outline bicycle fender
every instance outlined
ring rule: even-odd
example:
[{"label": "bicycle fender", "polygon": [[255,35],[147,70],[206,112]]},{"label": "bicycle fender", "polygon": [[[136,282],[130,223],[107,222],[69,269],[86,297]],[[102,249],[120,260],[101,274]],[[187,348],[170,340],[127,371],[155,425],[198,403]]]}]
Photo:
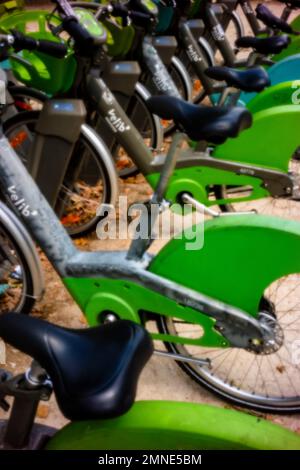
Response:
[{"label": "bicycle fender", "polygon": [[204,241],[203,248],[198,250],[187,250],[187,243],[191,243],[191,232],[186,231],[179,237],[170,241],[158,254],[152,262],[149,269],[159,275],[231,305],[242,309],[252,315],[257,317],[260,300],[266,288],[277,279],[292,273],[300,273],[300,224],[294,221],[284,220],[273,217],[254,214],[255,215],[236,215],[219,217],[208,221],[202,226],[192,227],[189,231],[204,230]]},{"label": "bicycle fender", "polygon": [[251,415],[228,409],[199,404],[170,401],[141,401],[135,403],[127,414],[114,419],[75,422],[66,426],[55,435],[46,445],[46,450],[128,450],[173,450],[177,449],[184,450],[190,449],[209,450],[216,449],[221,450],[229,449],[233,450],[246,449],[269,450],[284,449],[285,450],[300,449],[300,436],[280,426]]}]

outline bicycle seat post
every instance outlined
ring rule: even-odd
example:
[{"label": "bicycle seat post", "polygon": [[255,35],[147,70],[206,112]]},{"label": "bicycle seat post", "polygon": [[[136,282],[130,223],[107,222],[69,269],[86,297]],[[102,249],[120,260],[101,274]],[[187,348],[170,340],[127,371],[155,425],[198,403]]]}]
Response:
[{"label": "bicycle seat post", "polygon": [[180,145],[184,138],[184,135],[179,132],[174,135],[171,144],[169,148],[159,180],[155,191],[151,199],[152,203],[157,204],[161,204],[163,200],[169,181],[169,180],[172,175],[176,165],[177,157],[177,151]]},{"label": "bicycle seat post", "polygon": [[[142,219],[141,224],[147,223],[147,238],[135,238],[132,242],[127,255],[127,259],[140,260],[153,241],[153,230],[157,219],[159,215],[166,207],[164,203],[164,196],[171,176],[176,166],[177,155],[177,151],[184,137],[183,133],[176,133],[169,148],[159,180],[155,191],[151,199],[147,205],[147,214],[142,213],[141,217]],[[156,211],[152,209],[156,207]]]},{"label": "bicycle seat post", "polygon": [[12,396],[14,399],[10,415],[5,432],[4,439],[4,443],[10,447],[17,448],[21,448],[27,445],[29,439],[40,400],[48,401],[52,392],[52,385],[48,378],[46,373],[37,362],[33,361],[29,370],[24,374],[13,377],[8,376],[1,384],[0,392],[2,392],[2,396]]},{"label": "bicycle seat post", "polygon": [[222,92],[219,99],[218,103],[218,106],[224,106],[231,107],[236,106],[239,100],[241,94],[241,90],[238,89],[233,87],[226,87]]}]

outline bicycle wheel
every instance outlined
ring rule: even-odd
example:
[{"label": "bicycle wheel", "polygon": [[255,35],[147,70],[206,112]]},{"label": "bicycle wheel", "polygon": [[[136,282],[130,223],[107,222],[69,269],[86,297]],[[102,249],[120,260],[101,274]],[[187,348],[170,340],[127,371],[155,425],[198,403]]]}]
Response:
[{"label": "bicycle wheel", "polygon": [[[190,363],[178,363],[187,374],[198,383],[219,395],[223,398],[242,406],[246,406],[269,412],[300,412],[300,305],[299,301],[300,289],[300,274],[293,274],[277,280],[266,289],[260,303],[261,320],[274,330],[275,341],[260,352],[256,353],[236,348],[212,348],[191,346],[172,343],[166,343],[166,347],[171,352],[210,360],[210,366],[200,366]],[[202,329],[197,325],[174,318],[160,317],[158,324],[160,333],[183,336],[187,338],[199,338]]]},{"label": "bicycle wheel", "polygon": [[[27,314],[30,312],[35,302],[34,277],[30,265],[32,261],[28,258],[30,255],[21,243],[20,238],[20,232],[16,232],[17,228],[10,217],[12,223],[15,230],[7,224],[1,212],[0,217],[0,314],[12,311]],[[7,209],[4,213],[8,214]]]},{"label": "bicycle wheel", "polygon": [[[55,209],[61,221],[72,237],[79,237],[89,233],[95,228],[101,217],[97,216],[97,210],[101,204],[112,202],[111,197],[113,191],[110,177],[105,166],[101,155],[93,146],[92,142],[88,140],[86,136],[81,133],[80,137],[75,147],[62,185],[60,190]],[[37,111],[20,113],[7,120],[4,124],[4,132],[10,143],[25,165],[27,161],[29,148],[34,138],[35,132],[35,127],[39,114]]]},{"label": "bicycle wheel", "polygon": [[44,103],[48,98],[46,94],[36,89],[24,86],[10,85],[7,90],[14,100],[11,106],[14,106],[18,112],[27,111],[37,111],[42,109]]}]

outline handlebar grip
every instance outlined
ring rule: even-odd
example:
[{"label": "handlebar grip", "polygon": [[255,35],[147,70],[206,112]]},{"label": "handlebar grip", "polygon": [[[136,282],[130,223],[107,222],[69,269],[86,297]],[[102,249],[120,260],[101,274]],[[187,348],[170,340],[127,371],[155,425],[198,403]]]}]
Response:
[{"label": "handlebar grip", "polygon": [[68,50],[66,45],[52,41],[44,40],[37,40],[29,36],[25,35],[20,32],[16,30],[12,30],[12,34],[14,39],[13,46],[16,52],[24,49],[32,51],[35,50],[42,52],[54,57],[58,58],[62,58],[66,55]]},{"label": "handlebar grip", "polygon": [[77,46],[78,46],[82,49],[87,48],[94,46],[94,39],[86,29],[79,23],[75,17],[68,17],[63,20],[62,25],[64,29],[74,40]]},{"label": "handlebar grip", "polygon": [[14,41],[13,42],[13,48],[14,48],[16,52],[26,49],[27,50],[35,50],[37,46],[37,41],[33,38],[29,36],[25,36],[25,35],[18,31],[13,29],[11,32],[13,36]]},{"label": "handlebar grip", "polygon": [[68,51],[68,47],[64,44],[46,40],[38,40],[36,50],[41,52],[52,56],[57,58],[61,58],[65,57]]}]

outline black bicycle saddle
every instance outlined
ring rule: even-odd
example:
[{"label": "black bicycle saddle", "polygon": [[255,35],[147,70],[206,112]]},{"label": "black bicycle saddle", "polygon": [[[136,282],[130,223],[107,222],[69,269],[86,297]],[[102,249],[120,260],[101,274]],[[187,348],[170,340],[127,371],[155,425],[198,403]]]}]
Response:
[{"label": "black bicycle saddle", "polygon": [[252,123],[252,118],[251,114],[246,108],[240,107],[231,108],[219,107],[209,107],[188,103],[178,98],[167,96],[153,96],[146,101],[150,111],[163,119],[172,120],[193,140],[197,141],[202,140],[212,143],[218,144],[223,143],[228,137],[236,137],[241,131],[250,127]]},{"label": "black bicycle saddle", "polygon": [[221,81],[225,81],[229,85],[246,92],[260,92],[271,84],[269,77],[267,73],[262,67],[258,67],[252,68],[248,70],[238,70],[231,68],[223,66],[214,66],[207,68],[205,72],[207,76],[215,80]]},{"label": "black bicycle saddle", "polygon": [[253,48],[257,52],[264,55],[275,54],[280,53],[283,49],[287,48],[290,42],[290,38],[284,34],[279,36],[274,36],[266,38],[259,38],[250,36],[246,36],[239,38],[236,42],[236,46],[240,48]]},{"label": "black bicycle saddle", "polygon": [[269,8],[262,4],[259,4],[256,8],[256,14],[257,18],[270,28],[279,30],[288,34],[292,34],[293,30],[291,26],[285,21],[273,14],[269,9]]},{"label": "black bicycle saddle", "polygon": [[20,314],[8,313],[0,316],[0,336],[8,343],[37,360],[50,376],[58,403],[63,415],[72,420],[107,418],[118,416],[126,412],[134,402],[137,384],[140,373],[153,351],[152,341],[144,328],[132,322],[124,320],[111,323],[92,328],[77,330],[63,328],[38,319]]}]

